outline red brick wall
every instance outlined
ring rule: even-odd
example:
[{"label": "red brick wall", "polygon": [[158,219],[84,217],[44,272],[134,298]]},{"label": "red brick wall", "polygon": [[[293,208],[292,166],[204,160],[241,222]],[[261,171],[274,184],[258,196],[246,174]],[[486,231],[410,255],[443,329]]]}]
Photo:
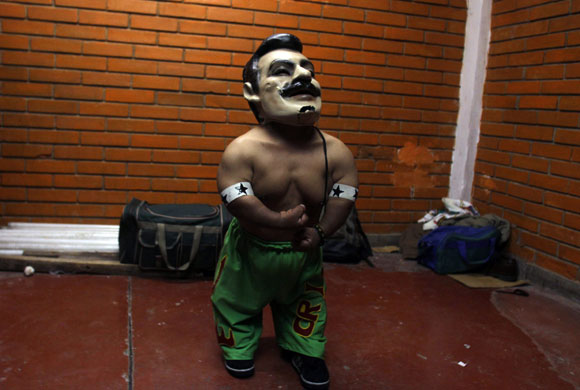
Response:
[{"label": "red brick wall", "polygon": [[361,194],[358,206],[368,232],[399,232],[437,204],[447,191],[457,108],[466,11],[464,0],[389,1],[385,0],[266,1],[256,0],[165,1],[117,0],[33,0],[0,3],[1,31],[1,158],[0,221],[52,221],[82,223],[116,223],[124,204],[134,196],[153,202],[217,202],[215,177],[222,150],[232,138],[246,131],[255,121],[242,96],[241,70],[254,48],[265,37],[276,32],[294,32],[303,40],[306,55],[313,59],[323,88],[324,108],[319,127],[341,137],[355,154],[360,172]]},{"label": "red brick wall", "polygon": [[502,1],[493,3],[491,44],[484,100],[484,106],[474,188],[475,203],[483,211],[496,213],[511,221],[514,226],[510,249],[515,256],[574,280],[579,280],[580,253],[580,127],[580,1],[565,0],[524,2]]}]

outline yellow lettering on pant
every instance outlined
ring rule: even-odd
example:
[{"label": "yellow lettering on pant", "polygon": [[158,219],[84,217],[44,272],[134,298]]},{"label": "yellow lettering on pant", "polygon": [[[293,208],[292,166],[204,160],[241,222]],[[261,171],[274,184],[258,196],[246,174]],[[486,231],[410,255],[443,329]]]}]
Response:
[{"label": "yellow lettering on pant", "polygon": [[303,300],[298,304],[297,308],[296,317],[293,322],[293,330],[298,334],[303,337],[310,337],[314,330],[317,321],[319,317],[319,313],[321,309],[322,305],[319,304],[312,306],[309,301]]},{"label": "yellow lettering on pant", "polygon": [[217,325],[216,329],[218,342],[219,345],[233,348],[236,344],[234,336],[231,329],[232,328],[228,328],[227,333],[227,337],[223,327]]}]

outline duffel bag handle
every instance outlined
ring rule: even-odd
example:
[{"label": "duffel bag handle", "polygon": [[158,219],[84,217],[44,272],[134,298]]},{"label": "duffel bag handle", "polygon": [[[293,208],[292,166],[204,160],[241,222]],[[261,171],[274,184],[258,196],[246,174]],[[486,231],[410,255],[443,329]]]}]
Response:
[{"label": "duffel bag handle", "polygon": [[[490,250],[488,255],[485,259],[476,261],[469,261],[467,254],[467,245],[466,241],[460,240],[457,243],[457,247],[460,254],[464,262],[468,264],[474,265],[483,264],[487,263],[494,254],[494,250]],[[496,244],[496,236],[490,238],[491,248],[495,248]]]},{"label": "duffel bag handle", "polygon": [[168,258],[167,250],[165,224],[159,223],[155,225],[157,225],[157,242],[159,246],[162,257],[168,269],[182,271],[187,270],[195,258],[199,249],[201,238],[203,231],[203,226],[197,224],[194,228],[194,237],[190,254],[188,261],[179,267],[175,267],[170,264]]}]

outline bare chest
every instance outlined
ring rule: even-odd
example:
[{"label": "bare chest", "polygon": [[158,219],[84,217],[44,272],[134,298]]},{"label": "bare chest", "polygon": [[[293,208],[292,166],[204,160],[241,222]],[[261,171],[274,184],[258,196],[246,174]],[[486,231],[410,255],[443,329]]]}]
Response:
[{"label": "bare chest", "polygon": [[284,150],[284,148],[272,147],[262,151],[256,159],[254,166],[253,185],[256,194],[273,207],[280,208],[291,207],[299,203],[314,205],[319,203],[323,200],[325,173],[325,162],[322,148],[310,148],[306,150]]}]

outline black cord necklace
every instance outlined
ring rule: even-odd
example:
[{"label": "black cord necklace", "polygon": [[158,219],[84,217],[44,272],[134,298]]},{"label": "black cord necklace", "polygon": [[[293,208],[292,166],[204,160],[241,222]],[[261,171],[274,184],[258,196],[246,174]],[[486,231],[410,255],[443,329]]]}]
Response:
[{"label": "black cord necklace", "polygon": [[328,176],[328,167],[327,148],[326,141],[321,131],[318,127],[315,127],[322,140],[324,154],[325,162],[325,172],[324,191],[324,195],[323,200],[320,204],[324,207],[326,205],[328,190],[327,192]]}]

